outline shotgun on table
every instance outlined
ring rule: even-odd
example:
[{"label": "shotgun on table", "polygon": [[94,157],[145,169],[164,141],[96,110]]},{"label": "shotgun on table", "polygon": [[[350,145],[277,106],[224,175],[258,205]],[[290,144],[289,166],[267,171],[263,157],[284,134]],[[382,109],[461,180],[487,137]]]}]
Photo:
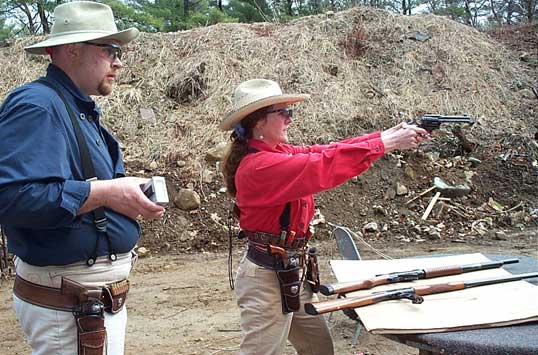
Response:
[{"label": "shotgun on table", "polygon": [[498,268],[508,264],[518,263],[520,259],[514,258],[502,260],[462,265],[455,265],[413,270],[401,272],[395,272],[377,275],[371,279],[324,285],[320,285],[320,292],[327,296],[335,294],[340,294],[365,289],[369,289],[381,285],[424,279],[454,275],[488,269]]},{"label": "shotgun on table", "polygon": [[305,304],[305,310],[307,314],[316,315],[346,309],[357,308],[374,304],[384,301],[403,299],[410,299],[412,303],[419,304],[423,302],[423,296],[428,295],[456,291],[476,287],[522,280],[524,279],[538,277],[538,272],[533,272],[516,275],[475,280],[454,282],[443,283],[431,285],[426,285],[376,292],[367,296],[344,298],[326,301]]}]

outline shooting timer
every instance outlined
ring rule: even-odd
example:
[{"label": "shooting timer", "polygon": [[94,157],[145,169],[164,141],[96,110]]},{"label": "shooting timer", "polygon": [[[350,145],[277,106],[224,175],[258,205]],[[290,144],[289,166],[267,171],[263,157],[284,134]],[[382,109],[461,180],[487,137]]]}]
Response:
[{"label": "shooting timer", "polygon": [[158,176],[153,176],[142,188],[142,190],[147,197],[153,202],[159,205],[163,206],[169,203],[169,199],[168,197],[166,185],[164,177]]}]

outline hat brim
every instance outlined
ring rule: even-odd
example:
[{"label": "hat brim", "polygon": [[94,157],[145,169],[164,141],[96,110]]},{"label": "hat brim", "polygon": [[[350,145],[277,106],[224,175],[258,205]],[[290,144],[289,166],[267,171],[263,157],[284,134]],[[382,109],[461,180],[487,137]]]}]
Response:
[{"label": "hat brim", "polygon": [[244,118],[251,113],[256,111],[264,107],[284,103],[291,104],[304,101],[304,100],[309,98],[310,96],[306,94],[282,94],[284,95],[279,95],[265,98],[251,103],[233,111],[227,114],[227,115],[220,124],[219,128],[224,131],[232,130],[234,126],[238,123]]},{"label": "hat brim", "polygon": [[100,39],[112,39],[118,41],[121,45],[125,45],[135,39],[139,36],[139,30],[135,28],[131,28],[111,34],[109,32],[85,31],[68,34],[64,34],[57,36],[52,36],[44,41],[35,44],[24,48],[29,54],[43,55],[47,55],[45,48],[68,44],[78,43]]}]

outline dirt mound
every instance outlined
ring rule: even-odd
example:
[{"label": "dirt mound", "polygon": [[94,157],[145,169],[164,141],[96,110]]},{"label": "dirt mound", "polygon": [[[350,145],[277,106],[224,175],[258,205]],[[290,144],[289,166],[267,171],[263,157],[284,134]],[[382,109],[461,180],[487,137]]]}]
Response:
[{"label": "dirt mound", "polygon": [[[111,96],[98,99],[106,115],[105,122],[123,143],[127,168],[130,174],[166,176],[172,196],[179,188],[190,187],[202,196],[202,208],[188,213],[171,206],[165,220],[144,224],[145,234],[142,243],[152,249],[183,250],[206,250],[220,247],[226,239],[227,198],[223,191],[217,164],[205,160],[206,152],[228,137],[218,130],[218,123],[230,107],[232,90],[241,81],[257,77],[277,80],[286,92],[309,93],[312,99],[297,107],[297,118],[290,141],[301,144],[332,141],[388,127],[398,122],[418,117],[423,113],[470,114],[478,122],[464,134],[478,146],[473,155],[483,162],[475,167],[452,134],[442,134],[419,152],[382,159],[369,173],[317,198],[320,211],[330,221],[361,230],[365,223],[378,221],[379,230],[365,236],[373,238],[398,238],[408,241],[420,241],[426,236],[460,239],[465,235],[483,236],[477,230],[493,229],[501,219],[507,228],[516,228],[517,222],[505,224],[511,213],[522,212],[523,227],[536,224],[537,192],[528,184],[535,184],[535,142],[530,137],[536,124],[536,99],[532,93],[532,77],[517,55],[485,34],[436,15],[402,16],[381,10],[360,7],[340,13],[307,17],[284,24],[223,24],[176,33],[144,34],[127,49],[119,86]],[[0,92],[3,96],[14,86],[41,75],[48,62],[45,58],[21,55],[23,46],[37,39],[26,38],[0,50]],[[473,191],[469,197],[440,201],[445,207],[436,211],[425,227],[420,219],[431,195],[426,194],[409,204],[405,202],[430,187],[435,174],[452,183],[465,181],[464,171],[475,171]],[[506,142],[513,132],[522,132],[519,138],[529,144],[520,163],[527,168],[525,176],[517,172],[499,191],[496,186],[504,178],[503,171],[494,170],[502,153],[498,142]],[[408,195],[394,196],[396,182],[407,186]],[[489,198],[503,206],[499,211],[487,206]],[[319,235],[326,229],[322,223]],[[475,214],[476,206],[483,209]]]},{"label": "dirt mound", "polygon": [[488,31],[488,34],[497,40],[505,44],[514,51],[525,52],[533,56],[535,60],[538,60],[538,23],[531,24],[528,24],[516,26],[510,26],[499,28],[494,28]]}]

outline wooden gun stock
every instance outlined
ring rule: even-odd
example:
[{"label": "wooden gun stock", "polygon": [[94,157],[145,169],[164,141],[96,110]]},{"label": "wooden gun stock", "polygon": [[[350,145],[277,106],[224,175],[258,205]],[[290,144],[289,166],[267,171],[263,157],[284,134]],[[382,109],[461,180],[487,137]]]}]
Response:
[{"label": "wooden gun stock", "polygon": [[349,292],[365,289],[369,289],[379,285],[389,284],[389,278],[387,274],[383,276],[377,276],[373,278],[365,280],[340,283],[323,285],[320,286],[320,291],[322,294],[327,296],[335,294],[343,294]]}]

